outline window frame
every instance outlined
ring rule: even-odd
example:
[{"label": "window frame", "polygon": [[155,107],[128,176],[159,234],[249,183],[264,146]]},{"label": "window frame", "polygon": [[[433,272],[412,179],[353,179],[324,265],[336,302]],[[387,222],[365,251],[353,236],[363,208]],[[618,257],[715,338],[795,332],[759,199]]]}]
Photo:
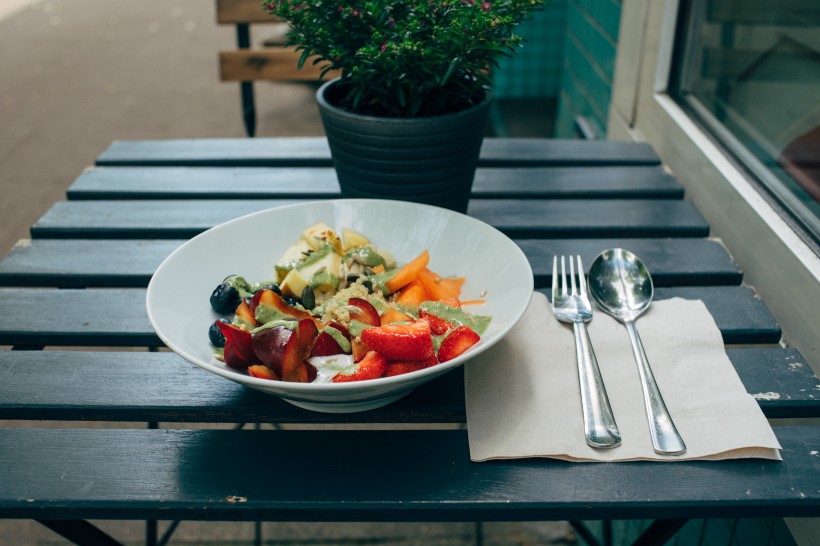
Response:
[{"label": "window frame", "polygon": [[687,199],[693,202],[710,226],[712,236],[720,238],[744,273],[745,280],[755,287],[784,330],[784,342],[797,348],[817,373],[820,368],[820,349],[817,342],[817,326],[820,322],[820,257],[773,205],[772,198],[761,193],[747,172],[717,144],[714,138],[683,108],[668,94],[676,34],[678,29],[680,4],[678,0],[623,0],[619,42],[607,138],[618,140],[641,140],[649,143],[685,189]]},{"label": "window frame", "polygon": [[[692,34],[686,33],[686,26],[702,24],[702,21],[692,22],[696,15],[692,13],[693,4],[699,0],[685,0],[680,3],[675,28],[675,38],[671,62],[668,87],[670,95],[678,104],[723,151],[727,156],[733,160],[737,169],[743,172],[754,187],[782,217],[785,222],[793,229],[816,254],[820,255],[820,217],[807,208],[779,177],[745,146],[740,141],[731,130],[724,124],[694,95],[685,95],[683,89],[689,73],[695,70],[694,60],[688,56],[696,37]],[[781,176],[788,177],[785,171]]]}]

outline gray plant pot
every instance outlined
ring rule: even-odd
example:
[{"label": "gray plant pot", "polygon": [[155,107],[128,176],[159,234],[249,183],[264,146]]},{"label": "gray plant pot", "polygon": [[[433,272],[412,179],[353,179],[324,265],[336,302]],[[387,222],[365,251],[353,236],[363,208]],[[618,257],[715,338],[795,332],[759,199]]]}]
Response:
[{"label": "gray plant pot", "polygon": [[316,97],[343,197],[350,198],[370,198],[402,200],[439,206],[460,212],[466,212],[492,99],[491,91],[487,89],[484,101],[470,109],[451,114],[418,118],[392,118],[358,115],[332,105],[332,88],[338,80],[331,80],[318,89]]}]

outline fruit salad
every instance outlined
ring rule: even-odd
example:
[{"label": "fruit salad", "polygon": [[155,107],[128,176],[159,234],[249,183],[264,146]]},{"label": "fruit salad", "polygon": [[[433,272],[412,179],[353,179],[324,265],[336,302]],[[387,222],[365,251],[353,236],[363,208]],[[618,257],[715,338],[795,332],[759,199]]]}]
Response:
[{"label": "fruit salad", "polygon": [[465,308],[480,306],[485,300],[462,301],[461,294],[464,277],[445,277],[429,269],[430,254],[426,249],[406,264],[399,265],[390,252],[376,246],[362,234],[347,228],[338,233],[323,222],[307,228],[276,263],[270,280],[251,283],[239,275],[231,275],[216,287],[210,298],[211,308],[222,317],[211,324],[208,334],[216,356],[228,366],[258,378],[296,382],[351,382],[393,376],[427,368],[456,358],[478,342],[492,318],[468,312]]}]

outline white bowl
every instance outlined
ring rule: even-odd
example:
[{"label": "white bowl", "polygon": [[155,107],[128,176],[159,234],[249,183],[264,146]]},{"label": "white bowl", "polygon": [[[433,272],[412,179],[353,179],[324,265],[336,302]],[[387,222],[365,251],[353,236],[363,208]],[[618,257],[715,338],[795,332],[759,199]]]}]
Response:
[{"label": "white bowl", "polygon": [[[492,346],[508,333],[524,313],[533,292],[533,274],[525,255],[509,238],[491,226],[468,216],[432,206],[395,201],[341,199],[306,203],[275,208],[248,215],[219,225],[189,240],[169,256],[159,267],[149,283],[146,302],[149,320],[158,335],[168,347],[189,361],[209,371],[252,388],[276,395],[293,404],[310,410],[326,412],[356,412],[380,407],[400,398],[418,386],[455,368]],[[347,227],[364,234],[376,245],[392,252],[399,264],[406,263],[427,248],[431,256],[429,268],[442,275],[466,276],[461,299],[486,298],[486,304],[466,309],[475,314],[492,315],[492,321],[480,342],[455,359],[429,368],[393,377],[350,383],[303,384],[254,378],[215,359],[207,335],[210,324],[219,317],[210,308],[209,295],[227,275],[238,274],[253,282],[272,279],[274,264],[305,228],[322,221],[338,230]]]}]

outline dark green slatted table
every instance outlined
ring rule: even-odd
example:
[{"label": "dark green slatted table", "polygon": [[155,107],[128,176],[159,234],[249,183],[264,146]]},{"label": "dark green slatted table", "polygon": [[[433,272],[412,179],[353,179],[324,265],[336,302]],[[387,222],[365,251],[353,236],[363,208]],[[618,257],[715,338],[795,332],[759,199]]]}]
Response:
[{"label": "dark green slatted table", "polygon": [[[0,430],[0,517],[35,519],[76,542],[92,544],[105,539],[87,519],[162,519],[284,521],[469,521],[655,519],[645,543],[674,531],[688,518],[820,516],[820,425],[774,427],[784,449],[782,462],[572,464],[541,459],[471,464],[466,441],[462,370],[450,373],[384,408],[354,415],[314,414],[208,373],[165,350],[148,323],[144,306],[145,288],[158,264],[189,237],[241,214],[294,202],[340,197],[325,140],[317,138],[114,142],[69,188],[66,200],[55,203],[31,228],[31,240],[22,241],[0,261],[0,344],[22,350],[0,351],[0,419],[17,421],[150,422],[151,428],[118,430],[74,426],[53,430],[19,427]],[[701,298],[715,318],[740,379],[769,418],[820,418],[818,382],[805,358],[784,343],[778,323],[728,253],[648,145],[622,142],[491,139],[484,145],[469,213],[509,233],[531,261],[537,290],[547,291],[553,254],[578,253],[587,264],[603,249],[619,246],[634,250],[652,270],[658,298]],[[264,473],[255,465],[225,464],[239,453],[266,453],[266,464],[279,468],[342,464],[318,460],[328,445],[339,446],[345,460],[367,461],[367,465],[348,465],[315,481],[300,472]],[[214,430],[210,427],[184,430],[184,423],[377,424],[381,430]],[[408,430],[403,424],[437,425],[428,430]],[[178,423],[173,430],[153,427],[158,422]],[[149,522],[149,543],[156,538]]]}]

